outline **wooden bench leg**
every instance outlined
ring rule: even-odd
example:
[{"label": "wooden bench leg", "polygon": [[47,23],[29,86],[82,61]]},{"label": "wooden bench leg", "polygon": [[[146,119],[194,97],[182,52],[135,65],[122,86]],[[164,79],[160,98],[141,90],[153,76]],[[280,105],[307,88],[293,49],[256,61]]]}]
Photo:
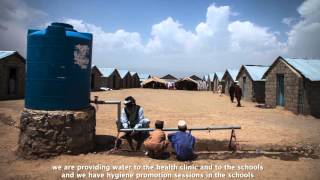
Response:
[{"label": "wooden bench leg", "polygon": [[239,150],[238,147],[237,141],[236,138],[235,130],[233,129],[232,128],[229,144],[229,150],[235,151]]}]

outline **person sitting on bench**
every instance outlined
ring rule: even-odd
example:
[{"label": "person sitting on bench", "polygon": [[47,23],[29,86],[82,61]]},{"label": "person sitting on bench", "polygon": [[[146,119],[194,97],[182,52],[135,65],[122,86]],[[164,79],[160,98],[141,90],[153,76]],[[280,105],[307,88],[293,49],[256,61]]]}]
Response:
[{"label": "person sitting on bench", "polygon": [[165,122],[158,120],[155,123],[155,129],[154,131],[150,133],[150,135],[144,142],[144,146],[147,152],[145,153],[150,157],[156,159],[165,159],[169,157],[171,155],[167,152],[165,152],[169,143],[166,139],[166,135],[164,131],[162,130]]},{"label": "person sitting on bench", "polygon": [[[150,121],[149,120],[144,118],[144,113],[143,108],[136,104],[135,100],[132,96],[128,96],[130,97],[125,98],[124,104],[125,106],[121,113],[120,122],[121,129],[134,128],[132,129],[143,128],[148,128],[150,123]],[[121,132],[120,135],[120,139],[117,140],[116,145],[116,149],[120,148],[122,142],[121,139],[125,139],[127,140],[129,144],[131,149],[134,151],[134,149],[132,139],[133,139],[137,142],[136,151],[140,150],[142,144],[145,139],[149,136],[149,132],[143,132],[134,131],[130,132]]]},{"label": "person sitting on bench", "polygon": [[192,160],[196,158],[196,154],[194,154],[194,151],[195,139],[191,134],[186,132],[187,128],[187,125],[185,121],[181,120],[178,122],[178,126],[179,132],[178,132],[171,134],[168,135],[168,138],[171,143],[173,148],[175,151],[177,160],[181,161],[185,161]]}]

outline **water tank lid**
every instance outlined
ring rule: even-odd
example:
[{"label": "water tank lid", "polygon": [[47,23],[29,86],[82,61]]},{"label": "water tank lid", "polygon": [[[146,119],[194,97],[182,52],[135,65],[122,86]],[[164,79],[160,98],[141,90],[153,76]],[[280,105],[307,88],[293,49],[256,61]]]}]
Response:
[{"label": "water tank lid", "polygon": [[69,24],[66,23],[54,22],[50,24],[52,25],[50,26],[54,26],[58,27],[56,26],[61,27],[73,29],[73,26]]}]

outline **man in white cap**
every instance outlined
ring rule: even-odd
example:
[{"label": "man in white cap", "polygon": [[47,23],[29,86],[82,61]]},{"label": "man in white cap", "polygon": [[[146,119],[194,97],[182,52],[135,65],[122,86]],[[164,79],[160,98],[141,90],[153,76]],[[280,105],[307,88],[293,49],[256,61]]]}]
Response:
[{"label": "man in white cap", "polygon": [[192,160],[196,158],[196,156],[194,153],[195,138],[189,133],[186,132],[187,128],[187,125],[185,121],[181,120],[178,122],[178,126],[179,132],[178,132],[171,134],[168,135],[168,138],[172,145],[176,153],[176,158],[180,161],[185,161]]},{"label": "man in white cap", "polygon": [[[142,128],[148,128],[150,123],[150,121],[149,120],[144,118],[144,112],[142,107],[136,104],[135,100],[132,96],[128,96],[130,97],[125,98],[124,104],[125,106],[121,113],[120,122],[120,128],[124,128],[125,129],[129,128],[133,129]],[[142,132],[132,131],[134,132],[130,132],[122,133],[122,135],[120,140],[119,138],[117,142],[116,143],[116,148],[120,148],[121,142],[121,139],[125,139],[127,139],[131,149],[134,150],[133,145],[132,139],[133,139],[137,142],[136,151],[140,150],[142,144],[145,139],[149,136],[149,132]]]}]

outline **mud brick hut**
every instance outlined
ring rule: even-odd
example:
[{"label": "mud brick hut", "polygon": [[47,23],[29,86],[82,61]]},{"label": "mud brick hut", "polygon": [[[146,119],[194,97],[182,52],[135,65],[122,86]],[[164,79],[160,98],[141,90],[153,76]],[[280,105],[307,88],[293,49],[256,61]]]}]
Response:
[{"label": "mud brick hut", "polygon": [[152,77],[142,82],[142,87],[145,88],[160,89],[165,89],[167,88],[166,83],[168,83],[164,80],[156,77]]},{"label": "mud brick hut", "polygon": [[119,74],[121,78],[121,88],[123,89],[127,88],[131,88],[131,84],[132,78],[129,71],[127,70],[118,70]]},{"label": "mud brick hut", "polygon": [[265,89],[266,99],[266,105],[273,107],[278,106],[282,106],[287,109],[297,114],[310,114],[316,117],[320,117],[320,98],[319,94],[320,90],[320,59],[306,59],[284,58],[280,56],[273,63],[263,76],[266,80]]},{"label": "mud brick hut", "polygon": [[222,80],[223,80],[225,84],[224,88],[225,94],[229,95],[229,91],[228,91],[230,86],[236,81],[237,73],[238,75],[239,70],[233,69],[227,69],[224,74]]},{"label": "mud brick hut", "polygon": [[138,73],[134,72],[130,72],[131,78],[131,88],[139,88],[140,86],[140,79]]},{"label": "mud brick hut", "polygon": [[260,103],[264,103],[265,101],[265,79],[262,79],[262,77],[267,70],[268,70],[269,66],[257,65],[242,65],[236,79],[239,83],[239,85],[242,89],[244,99],[247,100]]},{"label": "mud brick hut", "polygon": [[216,72],[214,73],[213,82],[213,91],[215,92],[219,91],[218,90],[219,83],[222,83],[223,88],[222,89],[224,94],[224,81],[223,83],[222,78],[224,74],[224,72]]},{"label": "mud brick hut", "polygon": [[9,99],[13,99],[22,98],[24,97],[25,81],[25,65],[26,61],[25,60],[18,52],[14,51],[0,51],[0,100]]},{"label": "mud brick hut", "polygon": [[100,80],[103,74],[101,73],[97,67],[98,66],[93,65],[91,71],[91,90],[94,91],[99,91],[101,87],[100,85],[100,83],[101,85]]},{"label": "mud brick hut", "polygon": [[99,81],[100,87],[103,87],[112,89],[116,90],[120,89],[121,85],[121,78],[119,73],[117,69],[113,68],[102,68],[98,67],[98,69],[101,73],[102,75]]},{"label": "mud brick hut", "polygon": [[191,90],[195,91],[198,90],[198,82],[195,80],[189,77],[185,77],[185,78],[179,80],[175,83],[176,87],[176,89],[181,90]]}]

